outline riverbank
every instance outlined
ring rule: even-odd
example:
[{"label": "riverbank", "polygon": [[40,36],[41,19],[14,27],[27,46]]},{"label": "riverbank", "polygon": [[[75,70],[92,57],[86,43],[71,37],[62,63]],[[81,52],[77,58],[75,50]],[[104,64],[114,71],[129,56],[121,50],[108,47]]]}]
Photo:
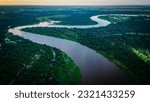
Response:
[{"label": "riverbank", "polygon": [[[9,32],[14,33],[12,34],[17,35],[26,39],[28,39],[39,44],[45,44],[49,46],[55,47],[61,50],[69,55],[79,67],[80,67],[83,78],[83,83],[86,84],[131,84],[131,82],[128,78],[126,74],[122,71],[115,65],[99,54],[95,52],[95,51],[84,46],[78,43],[67,40],[60,39],[46,36],[42,35],[35,34],[22,31],[20,30],[27,28],[48,27],[46,28],[67,28],[72,29],[70,28],[82,29],[95,28],[102,27],[106,26],[110,24],[110,22],[102,19],[98,18],[101,15],[96,16],[92,16],[91,19],[92,20],[98,23],[94,25],[84,25],[72,26],[60,25],[50,24],[45,22],[34,25],[23,26],[17,27],[13,29],[9,29]],[[78,49],[79,51],[76,50]]]},{"label": "riverbank", "polygon": [[[123,15],[123,17],[118,15],[117,16],[113,15],[111,19],[111,16],[106,16],[101,17],[104,19],[108,19],[108,18],[112,21],[116,21],[106,27],[87,29],[77,29],[57,28],[51,28],[51,29],[44,27],[46,28],[39,28],[41,27],[35,28],[28,28],[24,29],[24,31],[45,35],[63,38],[63,39],[67,39],[75,41],[81,43],[81,44],[93,49],[106,57],[117,65],[129,75],[131,79],[140,84],[145,83],[149,83],[149,80],[145,80],[148,78],[149,69],[149,64],[147,63],[143,60],[138,57],[132,50],[133,46],[135,48],[142,48],[148,50],[149,46],[146,42],[148,42],[150,38],[149,34],[148,33],[148,25],[143,25],[148,23],[143,23],[148,21],[144,20],[143,22],[143,19],[147,19],[150,17],[146,15],[135,16],[132,15],[128,17],[128,15]],[[141,26],[145,26],[145,28],[141,28]],[[135,25],[131,27],[130,25]],[[129,19],[124,19],[124,18],[128,18]],[[61,33],[61,36],[58,35]],[[140,70],[143,69],[143,71]]]},{"label": "riverbank", "polygon": [[82,84],[82,80],[81,73],[79,67],[76,66],[71,58],[63,52],[55,48],[46,46],[47,45],[42,45],[36,44],[28,40],[26,40],[20,37],[12,35],[8,35],[10,36],[5,39],[5,44],[2,45],[2,49],[0,50],[0,54],[1,58],[0,59],[1,63],[1,67],[0,76],[3,80],[0,81],[0,84],[25,85],[41,85],[39,84],[54,85],[58,84],[65,85],[73,85]]}]

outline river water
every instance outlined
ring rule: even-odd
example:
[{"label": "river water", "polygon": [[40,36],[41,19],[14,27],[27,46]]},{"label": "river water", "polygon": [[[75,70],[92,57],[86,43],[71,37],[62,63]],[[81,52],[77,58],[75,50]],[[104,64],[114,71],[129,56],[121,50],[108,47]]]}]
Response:
[{"label": "river water", "polygon": [[131,84],[131,82],[126,74],[121,70],[114,64],[108,60],[106,58],[95,51],[87,47],[82,45],[77,42],[72,41],[58,38],[42,35],[32,33],[21,31],[21,29],[25,28],[42,27],[46,27],[69,28],[76,28],[83,29],[106,26],[110,24],[110,22],[109,21],[98,18],[101,15],[96,15],[98,16],[92,16],[91,19],[92,20],[98,23],[94,25],[80,25],[74,26],[58,25],[52,24],[49,22],[44,22],[34,25],[21,26],[10,29],[9,28],[9,32],[14,33],[12,34],[17,35],[24,38],[39,44],[45,44],[49,46],[57,48],[66,53],[71,57],[76,64],[76,65],[80,67],[82,78],[83,85],[84,84]]}]

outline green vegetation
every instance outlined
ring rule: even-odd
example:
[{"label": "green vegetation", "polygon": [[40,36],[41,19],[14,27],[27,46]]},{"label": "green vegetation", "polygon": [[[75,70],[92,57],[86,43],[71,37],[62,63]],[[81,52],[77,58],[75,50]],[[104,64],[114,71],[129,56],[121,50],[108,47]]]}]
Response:
[{"label": "green vegetation", "polygon": [[133,52],[144,61],[149,64],[150,64],[150,54],[149,50],[138,50],[134,48],[132,48]]},{"label": "green vegetation", "polygon": [[73,39],[77,37],[77,35],[73,32],[68,29],[53,28],[49,28],[45,27],[46,28],[39,27],[35,27],[37,28],[30,28],[32,29],[28,28],[23,29],[23,31],[25,31],[35,33],[41,34],[48,35],[56,37],[70,40],[73,40],[78,41],[75,39]]},{"label": "green vegetation", "polygon": [[[10,34],[8,34],[8,27],[12,28],[17,26],[28,25],[38,23],[42,21],[49,21],[51,20],[62,21],[58,24],[65,25],[79,25],[96,24],[96,22],[91,21],[89,18],[94,15],[105,14],[129,14],[146,15],[150,15],[150,6],[102,6],[100,7],[96,6],[92,7],[90,6],[82,7],[78,6],[74,7],[60,6],[62,7],[56,6],[1,6],[0,9],[0,67],[0,84],[81,84],[81,77],[79,69],[68,56],[59,50],[55,48],[48,47],[45,45],[40,45]],[[106,16],[102,16],[103,19],[109,20],[113,23],[106,27],[97,28],[89,29],[83,29],[49,28],[40,28],[24,29],[25,31],[52,36],[75,41],[80,43],[88,47],[93,49],[118,65],[122,70],[126,71],[131,78],[138,84],[150,84],[150,63],[149,59],[150,51],[150,16],[124,17]]]},{"label": "green vegetation", "polygon": [[[25,31],[34,33],[38,34],[42,34],[72,40],[78,42],[95,50],[99,53],[105,56],[112,61],[118,65],[122,70],[126,71],[131,78],[131,79],[135,81],[139,84],[149,84],[150,82],[149,78],[150,72],[150,67],[149,56],[150,46],[148,42],[150,41],[150,30],[149,32],[150,26],[149,28],[150,21],[144,20],[145,19],[149,19],[149,17],[145,16],[139,16],[135,17],[128,17],[128,19],[121,19],[121,17],[116,17],[119,19],[115,19],[115,25],[113,22],[112,24],[106,27],[99,28],[85,29],[76,29],[56,28],[30,28],[22,29]],[[104,19],[108,18],[112,20],[112,23],[114,17],[109,16],[107,17],[103,17]],[[134,49],[141,49],[141,51],[140,52],[136,50]]]},{"label": "green vegetation", "polygon": [[[13,27],[32,24],[39,23],[38,17],[42,15],[48,16],[47,8],[45,9],[38,7],[38,8],[30,6],[1,6],[0,9],[0,29],[1,27],[0,34],[0,84],[81,84],[81,75],[80,70],[74,63],[71,58],[61,51],[55,48],[52,48],[45,45],[40,45],[13,35],[8,33],[8,29],[9,27]],[[52,7],[54,11],[55,8]],[[41,12],[40,14],[37,12]],[[48,11],[50,11],[49,8]],[[52,10],[51,13],[53,13]]]},{"label": "green vegetation", "polygon": [[114,24],[127,21],[130,20],[131,17],[127,16],[117,16],[113,15],[109,15],[107,16],[103,16],[99,17],[102,19],[106,19],[113,24]]},{"label": "green vegetation", "polygon": [[80,70],[66,54],[62,52],[57,49],[48,47],[44,45],[41,45],[35,44],[27,40],[21,39],[20,37],[9,35],[5,40],[6,44],[4,45],[3,46],[0,55],[1,56],[0,61],[1,66],[0,77],[1,79],[0,84],[81,84],[81,79]]}]

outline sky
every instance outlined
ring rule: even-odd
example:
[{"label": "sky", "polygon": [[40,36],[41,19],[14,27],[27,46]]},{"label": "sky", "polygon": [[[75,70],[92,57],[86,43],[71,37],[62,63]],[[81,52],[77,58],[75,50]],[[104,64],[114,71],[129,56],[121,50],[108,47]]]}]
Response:
[{"label": "sky", "polygon": [[150,5],[150,0],[0,0],[0,5]]}]

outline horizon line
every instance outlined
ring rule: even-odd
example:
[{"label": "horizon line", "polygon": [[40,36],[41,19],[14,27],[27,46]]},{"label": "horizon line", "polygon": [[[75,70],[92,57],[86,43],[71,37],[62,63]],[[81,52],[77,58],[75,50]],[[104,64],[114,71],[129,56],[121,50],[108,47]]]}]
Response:
[{"label": "horizon line", "polygon": [[45,4],[43,5],[33,4],[29,5],[31,4],[22,4],[24,5],[20,4],[19,5],[15,4],[6,4],[8,5],[3,4],[1,5],[0,3],[0,6],[150,6],[150,4],[111,4],[113,5],[107,4],[97,5],[93,4],[89,5],[90,4],[81,4],[83,5],[77,4],[73,5],[69,4],[68,5],[60,4],[55,4],[57,5],[53,4],[49,5]]}]

